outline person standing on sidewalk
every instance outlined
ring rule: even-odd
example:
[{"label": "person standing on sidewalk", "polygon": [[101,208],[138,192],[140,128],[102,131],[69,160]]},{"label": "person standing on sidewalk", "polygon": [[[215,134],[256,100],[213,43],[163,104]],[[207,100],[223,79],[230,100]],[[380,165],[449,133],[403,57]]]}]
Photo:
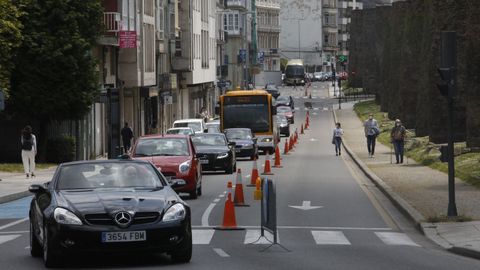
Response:
[{"label": "person standing on sidewalk", "polygon": [[380,129],[378,125],[378,123],[373,117],[373,113],[369,113],[369,119],[365,121],[364,125],[364,129],[365,135],[367,139],[367,148],[369,153],[369,157],[373,158],[375,153],[376,138],[380,133]]},{"label": "person standing on sidewalk", "polygon": [[404,145],[406,133],[406,128],[404,127],[399,119],[395,119],[395,126],[392,128],[391,133],[391,140],[394,147],[395,154],[396,160],[396,164],[403,163],[404,149]]},{"label": "person standing on sidewalk", "polygon": [[131,146],[131,140],[132,140],[134,136],[133,134],[133,130],[129,127],[128,122],[125,122],[125,124],[121,131],[122,141],[123,141],[124,153],[128,154]]},{"label": "person standing on sidewalk", "polygon": [[333,134],[332,143],[336,145],[335,146],[336,156],[340,156],[341,154],[342,137],[344,133],[343,128],[342,130],[341,125],[340,123],[336,123],[336,127],[333,132]]},{"label": "person standing on sidewalk", "polygon": [[32,127],[27,124],[22,131],[21,140],[20,138],[22,152],[21,150],[22,161],[25,173],[27,178],[31,177],[35,177],[35,158],[37,151],[37,147],[36,138],[32,131]]}]

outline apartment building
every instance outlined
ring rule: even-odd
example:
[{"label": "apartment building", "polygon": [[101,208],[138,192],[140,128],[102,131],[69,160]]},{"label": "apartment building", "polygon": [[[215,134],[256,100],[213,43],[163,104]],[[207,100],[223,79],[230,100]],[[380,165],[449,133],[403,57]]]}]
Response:
[{"label": "apartment building", "polygon": [[225,48],[227,33],[224,28],[224,22],[223,18],[225,9],[226,8],[224,0],[216,0],[216,41],[217,45],[216,52],[216,65],[217,69],[216,74],[216,79],[217,95],[220,95],[224,93],[227,87],[228,65],[225,61]]},{"label": "apartment building", "polygon": [[281,28],[280,27],[280,0],[256,0],[257,31],[258,60],[263,66],[263,71],[280,71],[280,63],[279,44]]},{"label": "apartment building", "polygon": [[253,50],[251,42],[252,40],[252,23],[253,15],[251,10],[252,8],[250,0],[225,0],[225,10],[222,12],[223,16],[223,28],[227,36],[224,48],[224,63],[227,67],[227,81],[231,82],[229,89],[233,89],[238,86],[246,88],[251,79],[249,68],[252,61],[252,54]]},{"label": "apartment building", "polygon": [[178,2],[179,24],[179,35],[175,42],[175,51],[171,56],[171,63],[173,68],[173,72],[177,74],[179,84],[178,89],[177,98],[180,102],[175,115],[176,119],[195,117],[199,112],[202,107],[206,107],[212,113],[216,100],[215,88],[214,83],[216,79],[216,53],[217,49],[216,40],[216,0],[183,0]]}]

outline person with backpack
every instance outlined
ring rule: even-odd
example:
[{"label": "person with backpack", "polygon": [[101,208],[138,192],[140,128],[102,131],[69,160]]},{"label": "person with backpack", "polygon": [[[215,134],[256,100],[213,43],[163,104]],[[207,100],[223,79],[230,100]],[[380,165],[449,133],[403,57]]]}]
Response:
[{"label": "person with backpack", "polygon": [[20,139],[21,145],[21,153],[22,161],[25,173],[27,178],[31,177],[35,177],[35,157],[37,153],[37,147],[36,138],[32,131],[32,127],[28,125],[22,130],[21,141]]},{"label": "person with backpack", "polygon": [[129,126],[128,122],[125,122],[124,126],[121,131],[121,135],[125,154],[128,154],[131,147],[131,142],[134,136],[133,133],[133,131]]},{"label": "person with backpack", "polygon": [[392,128],[391,133],[391,140],[394,147],[395,154],[396,160],[396,164],[403,163],[404,149],[404,145],[406,133],[406,128],[404,127],[399,119],[395,119],[395,126]]},{"label": "person with backpack", "polygon": [[341,125],[340,123],[336,123],[336,127],[333,132],[332,144],[336,145],[335,146],[336,157],[341,155],[341,151],[342,137],[344,133],[343,128],[342,130]]},{"label": "person with backpack", "polygon": [[369,153],[369,157],[373,158],[374,157],[376,141],[376,137],[380,134],[380,129],[377,121],[373,117],[373,113],[369,113],[369,119],[365,121],[364,126],[364,130],[365,136],[367,139],[367,148]]}]

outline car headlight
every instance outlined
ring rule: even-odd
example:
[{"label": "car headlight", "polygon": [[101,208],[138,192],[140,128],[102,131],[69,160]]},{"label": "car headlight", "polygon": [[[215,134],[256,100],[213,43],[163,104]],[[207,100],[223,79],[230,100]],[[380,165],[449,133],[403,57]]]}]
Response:
[{"label": "car headlight", "polygon": [[185,173],[189,171],[190,169],[191,164],[190,160],[184,162],[179,165],[179,170],[181,173]]},{"label": "car headlight", "polygon": [[264,138],[263,140],[262,138],[262,142],[272,142],[272,138]]},{"label": "car headlight", "polygon": [[301,80],[301,83],[304,83],[304,80]]},{"label": "car headlight", "polygon": [[186,210],[182,203],[178,203],[173,205],[166,211],[166,212],[164,215],[162,220],[165,222],[182,220],[184,219],[186,215]]},{"label": "car headlight", "polygon": [[223,159],[228,157],[228,153],[224,153],[217,155],[217,159]]},{"label": "car headlight", "polygon": [[56,208],[54,211],[54,218],[56,222],[60,224],[71,225],[81,225],[83,224],[81,220],[73,213],[63,208]]},{"label": "car headlight", "polygon": [[289,125],[287,123],[283,123],[279,125],[282,127],[285,127]]}]

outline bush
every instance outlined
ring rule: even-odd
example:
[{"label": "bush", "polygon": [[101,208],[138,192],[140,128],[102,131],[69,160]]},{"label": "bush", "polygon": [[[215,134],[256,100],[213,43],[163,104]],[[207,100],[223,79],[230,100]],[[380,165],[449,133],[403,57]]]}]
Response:
[{"label": "bush", "polygon": [[47,162],[54,163],[59,163],[73,161],[75,157],[75,138],[68,136],[59,137],[48,139],[47,146]]}]

